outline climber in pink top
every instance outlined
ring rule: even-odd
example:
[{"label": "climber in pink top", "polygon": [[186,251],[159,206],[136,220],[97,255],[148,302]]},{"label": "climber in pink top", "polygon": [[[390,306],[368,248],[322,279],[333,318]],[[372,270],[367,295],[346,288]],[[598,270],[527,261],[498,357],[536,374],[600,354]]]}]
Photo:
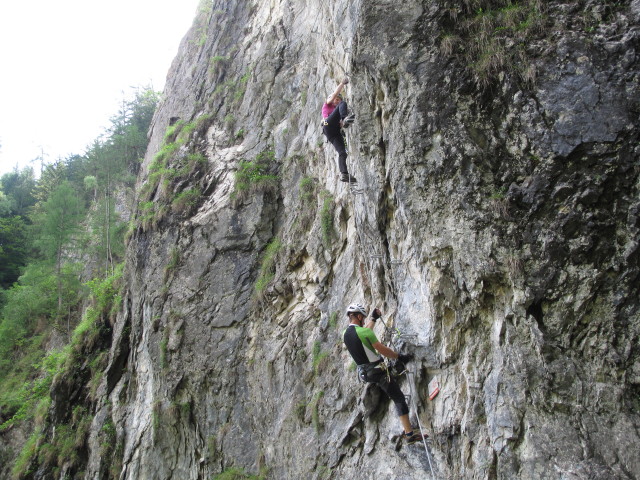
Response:
[{"label": "climber in pink top", "polygon": [[346,140],[343,128],[348,127],[355,119],[355,114],[349,114],[348,106],[341,93],[345,85],[349,83],[349,79],[345,77],[332,94],[328,96],[322,108],[323,124],[323,132],[327,139],[334,147],[338,154],[338,164],[341,175],[340,181],[354,183],[358,180],[348,173],[346,162],[347,153],[346,148]]}]

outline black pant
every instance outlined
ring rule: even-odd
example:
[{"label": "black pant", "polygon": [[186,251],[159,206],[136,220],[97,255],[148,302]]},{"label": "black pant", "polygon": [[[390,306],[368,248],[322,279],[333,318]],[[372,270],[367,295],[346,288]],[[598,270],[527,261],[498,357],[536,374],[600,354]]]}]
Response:
[{"label": "black pant", "polygon": [[389,396],[394,403],[397,414],[401,416],[409,413],[409,409],[405,397],[398,384],[393,377],[389,377],[384,369],[377,368],[364,368],[362,378],[367,382],[375,383],[377,385]]},{"label": "black pant", "polygon": [[334,147],[338,154],[338,165],[340,173],[347,174],[348,172],[346,162],[347,155],[346,146],[346,140],[344,135],[344,131],[340,128],[340,121],[348,115],[348,104],[343,100],[323,122],[323,132],[327,138],[327,139]]}]

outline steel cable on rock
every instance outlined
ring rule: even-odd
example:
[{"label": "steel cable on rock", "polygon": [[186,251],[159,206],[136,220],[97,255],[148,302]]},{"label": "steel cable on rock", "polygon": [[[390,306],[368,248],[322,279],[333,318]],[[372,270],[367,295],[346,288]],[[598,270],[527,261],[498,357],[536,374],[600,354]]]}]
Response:
[{"label": "steel cable on rock", "polygon": [[[369,286],[371,293],[371,302],[372,308],[376,308],[376,291],[373,280],[373,266],[376,260],[385,260],[384,256],[379,249],[375,247],[376,240],[373,235],[365,230],[364,226],[370,227],[369,222],[360,220],[356,201],[357,195],[364,195],[364,187],[358,187],[355,183],[349,182],[348,187],[354,219],[354,226],[356,230],[358,245],[358,249],[363,257],[368,276]],[[423,433],[423,428],[418,411],[418,407],[417,394],[414,390],[414,384],[416,376],[415,367],[414,371],[410,371],[405,367],[404,373],[408,377],[410,390],[409,397],[414,400],[413,402],[419,429],[421,434]],[[391,319],[391,325],[387,324],[384,319],[380,318],[384,327],[384,332],[385,336],[389,336],[389,342],[394,350],[399,351],[395,341],[402,336],[400,332],[395,326],[395,317]],[[393,259],[389,256],[389,260],[392,292],[397,304],[397,289],[398,287],[396,275],[393,269],[394,265]],[[433,469],[432,459],[428,448],[426,440],[423,435],[422,442],[427,458],[430,472],[433,479],[437,479]],[[366,248],[366,244],[365,240],[367,236],[374,253],[369,255]],[[363,200],[363,210],[365,218],[369,218],[366,206],[367,202]],[[413,374],[413,379],[409,378]]]},{"label": "steel cable on rock", "polygon": [[[369,223],[361,220],[356,204],[356,195],[363,194],[363,190],[357,190],[352,188],[350,183],[351,204],[354,216],[354,223],[356,230],[359,250],[363,256],[368,275],[369,287],[371,291],[371,303],[375,308],[376,304],[376,290],[373,283],[373,264],[375,259],[384,260],[384,255],[377,253],[375,246],[375,239],[365,231],[365,226],[369,226]],[[409,382],[410,392],[409,396],[414,406],[419,429],[421,434],[423,433],[423,427],[418,412],[418,408],[417,395],[414,391],[414,384],[417,372],[406,369],[403,373],[407,375]],[[395,319],[391,319],[391,326],[381,318],[382,323],[385,329],[384,334],[390,336],[390,343],[393,349],[397,351],[398,347],[395,341],[403,335],[394,327]],[[422,441],[428,461],[430,473],[432,478],[436,480],[431,457],[425,438],[423,436]],[[375,253],[368,255],[366,250],[367,244],[366,240],[368,236],[372,249]],[[391,272],[393,284],[395,289],[395,274]],[[366,202],[363,202],[365,213],[366,217]],[[413,374],[413,379],[408,377]]]}]

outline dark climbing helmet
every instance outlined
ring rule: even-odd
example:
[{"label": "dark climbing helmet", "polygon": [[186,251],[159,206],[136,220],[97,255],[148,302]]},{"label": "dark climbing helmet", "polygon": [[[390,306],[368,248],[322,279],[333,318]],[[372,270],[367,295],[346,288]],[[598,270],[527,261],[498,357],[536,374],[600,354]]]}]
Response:
[{"label": "dark climbing helmet", "polygon": [[362,305],[358,303],[355,303],[348,306],[346,311],[347,315],[351,314],[352,313],[360,313],[366,317],[367,313],[365,309]]}]

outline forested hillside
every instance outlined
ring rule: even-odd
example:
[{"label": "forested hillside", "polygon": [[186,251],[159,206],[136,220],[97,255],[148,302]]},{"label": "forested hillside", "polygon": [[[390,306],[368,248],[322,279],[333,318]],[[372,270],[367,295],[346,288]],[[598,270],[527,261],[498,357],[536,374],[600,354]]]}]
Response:
[{"label": "forested hillside", "polygon": [[[114,281],[123,258],[134,184],[147,143],[147,132],[160,95],[150,89],[138,89],[111,120],[110,127],[81,154],[73,155],[42,167],[38,173],[31,167],[4,174],[0,180],[0,433],[1,478],[7,478],[14,457],[12,436],[19,438],[37,429],[38,412],[45,412],[50,402],[49,390],[55,374],[62,369],[71,352],[72,343],[83,335],[82,322],[104,295],[105,286]],[[56,446],[51,446],[51,457],[56,458],[61,451],[54,452]],[[19,476],[22,468],[19,463],[14,469],[14,475]],[[98,325],[103,329],[110,328],[107,321]],[[116,292],[109,290],[112,299]]]}]

